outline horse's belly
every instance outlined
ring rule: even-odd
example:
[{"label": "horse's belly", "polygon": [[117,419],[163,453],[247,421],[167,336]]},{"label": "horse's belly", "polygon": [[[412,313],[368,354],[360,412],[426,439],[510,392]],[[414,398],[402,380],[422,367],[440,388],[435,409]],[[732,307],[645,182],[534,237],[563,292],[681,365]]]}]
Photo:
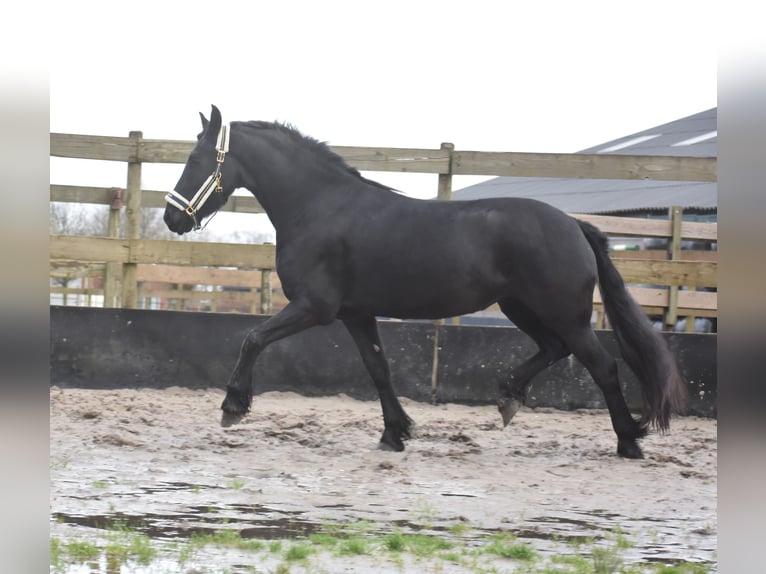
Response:
[{"label": "horse's belly", "polygon": [[499,291],[486,285],[479,287],[456,282],[442,281],[425,282],[422,278],[413,277],[407,281],[395,282],[381,280],[363,290],[355,291],[344,306],[353,307],[368,314],[405,319],[435,319],[456,316],[481,310],[496,302],[499,297]]}]

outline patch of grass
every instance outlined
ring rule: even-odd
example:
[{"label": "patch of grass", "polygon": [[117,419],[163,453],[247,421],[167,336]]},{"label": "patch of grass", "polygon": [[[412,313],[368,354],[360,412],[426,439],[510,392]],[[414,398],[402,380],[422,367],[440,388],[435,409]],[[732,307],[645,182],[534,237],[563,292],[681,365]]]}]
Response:
[{"label": "patch of grass", "polygon": [[620,558],[616,549],[598,548],[594,548],[592,551],[593,566],[595,574],[612,574],[620,569],[622,565],[622,559]]},{"label": "patch of grass", "polygon": [[141,535],[137,535],[126,542],[121,542],[115,541],[108,544],[104,549],[106,554],[109,558],[123,562],[131,558],[142,564],[148,564],[156,556],[156,551],[152,546],[149,537]]},{"label": "patch of grass", "polygon": [[88,561],[93,560],[99,557],[101,553],[100,549],[96,544],[85,541],[71,541],[66,544],[65,549],[68,556],[77,561]]},{"label": "patch of grass", "polygon": [[707,574],[710,570],[703,565],[694,563],[682,562],[673,566],[668,565],[662,566],[658,569],[657,569],[655,574]]},{"label": "patch of grass", "polygon": [[321,532],[317,533],[310,534],[308,538],[311,543],[317,546],[326,547],[334,547],[338,545],[339,539],[337,535],[326,533]]},{"label": "patch of grass", "polygon": [[455,552],[447,552],[442,554],[441,553],[441,558],[447,561],[459,564],[462,562],[462,557],[459,553]]},{"label": "patch of grass", "polygon": [[[237,530],[229,529],[223,529],[210,534],[193,534],[190,539],[192,546],[199,547],[210,546],[226,547],[249,551],[260,551],[266,546],[262,541],[254,539],[244,539]],[[280,547],[277,551],[282,548],[280,543]]]},{"label": "patch of grass", "polygon": [[91,486],[94,488],[100,489],[104,489],[107,488],[109,483],[105,480],[92,481]]},{"label": "patch of grass", "polygon": [[339,546],[339,553],[346,556],[353,555],[367,555],[371,553],[371,550],[368,541],[360,537],[352,537],[345,540],[343,540]]},{"label": "patch of grass", "polygon": [[405,534],[398,531],[383,537],[383,547],[392,552],[410,552],[420,557],[429,556],[440,550],[449,550],[455,547],[454,543],[446,539],[437,536],[419,533],[413,534]]},{"label": "patch of grass", "polygon": [[566,572],[573,572],[576,574],[585,574],[591,572],[591,563],[583,556],[560,555],[556,556],[552,556],[550,560],[555,564],[560,564],[569,566],[575,569],[573,571],[568,569]]},{"label": "patch of grass", "polygon": [[608,537],[609,538],[614,540],[616,548],[621,549],[625,549],[633,547],[634,545],[627,537],[621,527],[618,526],[613,529]]},{"label": "patch of grass", "polygon": [[227,484],[227,488],[229,488],[235,490],[241,490],[247,484],[243,481],[238,479],[234,479],[228,483]]},{"label": "patch of grass", "polygon": [[314,552],[314,550],[310,545],[304,544],[299,543],[291,546],[285,553],[285,559],[288,561],[298,561],[307,559],[310,554]]},{"label": "patch of grass", "polygon": [[273,553],[277,553],[281,551],[282,549],[282,541],[280,540],[273,540],[268,544],[268,548],[269,552]]},{"label": "patch of grass", "polygon": [[516,541],[515,537],[508,535],[498,535],[491,537],[490,543],[484,547],[485,551],[492,554],[513,560],[528,561],[534,560],[537,556],[536,550],[524,543],[520,543]]},{"label": "patch of grass", "polygon": [[60,541],[56,538],[51,538],[49,542],[49,551],[50,565],[55,569],[59,569],[62,565],[62,556],[63,550]]}]

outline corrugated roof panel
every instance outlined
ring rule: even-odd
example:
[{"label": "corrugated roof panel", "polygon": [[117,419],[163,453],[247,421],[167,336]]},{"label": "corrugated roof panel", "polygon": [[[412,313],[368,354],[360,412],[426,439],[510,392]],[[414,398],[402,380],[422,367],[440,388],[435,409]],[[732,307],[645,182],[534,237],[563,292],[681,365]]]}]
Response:
[{"label": "corrugated roof panel", "polygon": [[[717,209],[717,182],[689,182],[641,180],[572,179],[554,178],[497,177],[487,181],[458,190],[453,193],[453,200],[466,200],[490,197],[527,197],[541,200],[568,212],[600,214],[631,211],[664,210],[676,204],[688,209],[704,211]],[[668,155],[702,157],[717,157],[717,107],[697,114],[583,150],[578,153],[598,153],[606,148],[614,148],[608,153],[635,155]],[[673,145],[702,136],[709,136],[685,145]]]}]

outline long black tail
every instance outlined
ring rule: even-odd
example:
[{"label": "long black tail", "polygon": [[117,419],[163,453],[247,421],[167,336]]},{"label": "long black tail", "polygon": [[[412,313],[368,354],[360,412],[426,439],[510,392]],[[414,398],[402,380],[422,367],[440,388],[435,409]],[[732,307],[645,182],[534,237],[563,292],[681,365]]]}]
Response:
[{"label": "long black tail", "polygon": [[605,235],[591,224],[577,220],[596,257],[600,288],[604,307],[614,331],[623,357],[640,382],[644,400],[643,425],[651,425],[665,432],[669,427],[671,414],[681,412],[686,400],[686,387],[680,374],[676,361],[665,340],[652,326],[645,313],[630,295],[621,276],[610,259],[608,241]]}]

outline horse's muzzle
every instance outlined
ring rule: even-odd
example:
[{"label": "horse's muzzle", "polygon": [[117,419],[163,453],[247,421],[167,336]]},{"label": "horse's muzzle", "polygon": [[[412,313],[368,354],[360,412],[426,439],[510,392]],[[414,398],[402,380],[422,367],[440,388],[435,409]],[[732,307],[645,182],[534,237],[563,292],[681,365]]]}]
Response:
[{"label": "horse's muzzle", "polygon": [[182,235],[192,230],[194,226],[194,223],[191,217],[187,214],[172,206],[167,206],[164,215],[164,221],[169,230],[180,235]]}]

